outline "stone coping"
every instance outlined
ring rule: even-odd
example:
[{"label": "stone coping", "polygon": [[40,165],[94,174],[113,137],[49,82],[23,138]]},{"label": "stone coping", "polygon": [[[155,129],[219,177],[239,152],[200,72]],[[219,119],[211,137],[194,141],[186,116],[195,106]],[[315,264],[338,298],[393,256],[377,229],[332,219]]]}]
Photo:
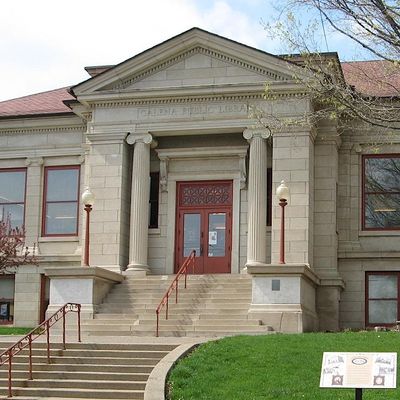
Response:
[{"label": "stone coping", "polygon": [[320,286],[327,287],[339,287],[344,290],[346,285],[344,280],[340,277],[334,278],[336,277],[332,277],[330,278],[320,278]]},{"label": "stone coping", "polygon": [[150,374],[145,389],[144,400],[158,400],[165,399],[166,381],[169,372],[178,360],[182,358],[200,344],[206,342],[211,339],[203,339],[201,340],[197,340],[190,343],[185,343],[179,346],[167,354],[155,367]]},{"label": "stone coping", "polygon": [[300,276],[304,277],[308,280],[315,285],[320,285],[320,279],[308,264],[299,263],[283,264],[272,264],[254,263],[250,263],[246,265],[248,274],[255,276]]},{"label": "stone coping", "polygon": [[119,273],[115,272],[99,267],[62,267],[60,268],[45,268],[45,273],[47,277],[54,278],[69,278],[98,279],[102,279],[115,282],[121,282],[126,278]]}]

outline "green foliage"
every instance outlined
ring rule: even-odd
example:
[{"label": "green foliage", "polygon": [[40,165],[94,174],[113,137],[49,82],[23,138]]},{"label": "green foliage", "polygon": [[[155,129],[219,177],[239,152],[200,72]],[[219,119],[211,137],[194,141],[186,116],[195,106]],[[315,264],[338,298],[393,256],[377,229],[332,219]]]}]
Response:
[{"label": "green foliage", "polygon": [[0,326],[0,335],[24,335],[30,332],[33,328],[17,327]]},{"label": "green foliage", "polygon": [[[316,400],[320,399],[341,400],[354,399],[354,389],[320,389],[319,382],[323,352],[333,351],[354,352],[395,352],[400,350],[400,338],[397,332],[364,332],[326,333],[316,333],[292,335],[238,336],[206,343],[200,346],[189,356],[181,360],[172,371],[169,377],[170,400],[234,400],[301,399]],[[399,390],[365,390],[364,399],[399,399]]]}]

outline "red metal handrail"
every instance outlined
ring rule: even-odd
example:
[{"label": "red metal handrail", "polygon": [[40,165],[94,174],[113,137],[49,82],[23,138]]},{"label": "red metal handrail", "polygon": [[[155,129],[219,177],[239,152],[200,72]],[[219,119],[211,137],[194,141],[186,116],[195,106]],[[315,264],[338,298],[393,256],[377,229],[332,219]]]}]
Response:
[{"label": "red metal handrail", "polygon": [[185,284],[184,288],[186,289],[187,285],[187,272],[189,267],[192,266],[192,270],[194,274],[196,252],[197,251],[193,250],[180,268],[171,284],[165,293],[163,297],[156,310],[157,321],[156,324],[156,337],[160,336],[159,335],[159,316],[160,312],[165,305],[166,307],[166,320],[168,320],[169,302],[169,298],[174,289],[176,293],[175,303],[179,303],[178,302],[179,280],[184,273],[185,280]]},{"label": "red metal handrail", "polygon": [[81,308],[81,304],[71,303],[67,303],[46,320],[35,328],[23,338],[0,354],[0,367],[8,362],[8,397],[12,397],[12,359],[24,349],[27,347],[29,348],[29,380],[33,380],[32,367],[32,342],[42,335],[46,333],[47,349],[47,362],[50,363],[50,328],[61,319],[63,320],[63,349],[66,350],[65,317],[68,312],[77,312],[78,316],[77,320],[78,322],[78,341],[81,342],[80,316]]}]

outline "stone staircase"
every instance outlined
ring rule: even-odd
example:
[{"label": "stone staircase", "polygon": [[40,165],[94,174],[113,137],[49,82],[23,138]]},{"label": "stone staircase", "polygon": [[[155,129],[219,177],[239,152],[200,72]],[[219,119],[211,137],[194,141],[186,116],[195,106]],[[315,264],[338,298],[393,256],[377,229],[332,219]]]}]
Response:
[{"label": "stone staircase", "polygon": [[[248,311],[251,300],[251,278],[247,275],[218,274],[220,275],[189,275],[187,289],[184,289],[184,281],[180,282],[179,295],[179,303],[175,304],[175,294],[170,298],[169,319],[165,321],[165,307],[160,316],[160,336],[205,336],[210,337],[237,334],[249,334],[266,333],[269,329],[265,326],[261,325],[260,321],[248,318]],[[94,319],[83,323],[83,331],[88,337],[95,336],[154,336],[156,325],[156,308],[174,276],[149,276],[141,278],[127,276],[125,281],[115,286],[105,299]]]},{"label": "stone staircase", "polygon": [[[63,351],[59,344],[53,344],[51,352],[52,356],[51,363],[47,364],[46,350],[45,343],[34,343],[34,357],[33,374],[34,380],[28,380],[28,353],[26,349],[14,358],[13,365],[13,396],[19,400],[37,399],[41,398],[50,399],[54,398],[95,399],[143,399],[145,387],[150,373],[158,362],[177,346],[168,344],[85,344],[79,343],[67,344],[67,349]],[[0,369],[0,399],[6,399],[8,393],[7,364]],[[0,343],[0,353],[9,346],[13,343]]]}]

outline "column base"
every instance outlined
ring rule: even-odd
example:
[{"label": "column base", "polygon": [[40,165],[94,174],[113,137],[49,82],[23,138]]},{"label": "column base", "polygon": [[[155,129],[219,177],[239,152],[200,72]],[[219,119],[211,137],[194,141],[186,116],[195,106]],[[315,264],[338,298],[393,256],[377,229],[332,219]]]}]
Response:
[{"label": "column base", "polygon": [[149,274],[150,273],[150,269],[148,265],[138,264],[129,264],[126,269],[123,273],[125,275],[133,276],[131,275],[140,276],[145,276]]}]

